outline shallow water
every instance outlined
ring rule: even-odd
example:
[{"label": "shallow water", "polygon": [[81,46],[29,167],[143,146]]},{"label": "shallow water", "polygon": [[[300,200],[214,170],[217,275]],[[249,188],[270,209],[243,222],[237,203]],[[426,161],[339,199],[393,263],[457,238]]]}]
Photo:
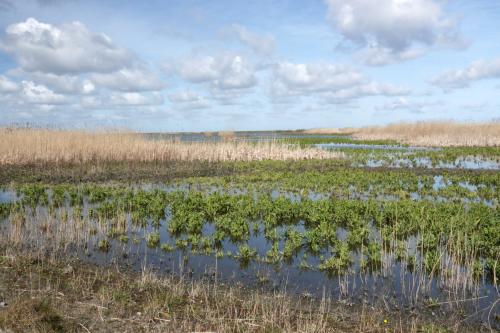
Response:
[{"label": "shallow water", "polygon": [[[232,139],[239,141],[269,141],[283,139],[317,138],[349,138],[349,135],[329,135],[299,134],[292,132],[258,131],[256,132],[235,132],[232,135]],[[148,133],[143,134],[145,138],[153,140],[179,140],[183,142],[217,142],[224,141],[224,137],[216,133],[208,135],[201,133]]]},{"label": "shallow water", "polygon": [[377,168],[381,167],[400,168],[423,168],[446,169],[455,169],[478,170],[500,170],[500,162],[484,159],[458,159],[453,163],[439,161],[441,162],[434,164],[429,158],[398,158],[396,159],[370,159],[365,163],[356,163],[355,167],[362,167]]},{"label": "shallow water", "polygon": [[[446,304],[445,307],[460,307],[471,316],[469,320],[487,321],[487,311],[479,311],[489,307],[498,299],[499,295],[495,287],[486,280],[479,281],[472,289],[458,290],[444,282],[441,277],[430,278],[424,273],[413,273],[407,269],[405,263],[396,261],[392,253],[384,252],[381,271],[362,272],[359,265],[361,257],[357,251],[350,251],[353,263],[344,275],[332,275],[314,268],[320,263],[321,256],[329,257],[328,249],[322,249],[319,254],[313,255],[302,248],[289,262],[282,260],[275,264],[270,264],[260,260],[252,260],[246,264],[234,257],[238,250],[239,245],[226,240],[222,241],[222,249],[226,255],[222,258],[195,252],[189,249],[166,252],[157,247],[151,248],[147,246],[146,236],[153,232],[158,232],[160,236],[160,243],[174,245],[177,238],[168,232],[170,213],[166,208],[166,218],[162,219],[158,228],[152,226],[151,221],[143,228],[132,224],[130,214],[127,215],[127,242],[109,238],[111,247],[108,252],[98,250],[98,242],[105,234],[99,231],[79,244],[74,244],[64,253],[76,256],[85,261],[102,265],[117,263],[126,265],[135,270],[140,270],[147,267],[159,273],[168,273],[185,277],[230,283],[240,282],[249,287],[262,287],[266,289],[286,291],[304,296],[308,295],[316,297],[327,295],[350,302],[359,302],[375,304],[382,299],[393,310],[421,305],[431,298],[435,302],[446,302],[450,300],[473,298],[477,300],[458,304]],[[256,232],[251,228],[251,235],[247,245],[256,249],[259,256],[264,257],[273,244],[263,236],[263,229]],[[37,236],[36,242],[43,243],[40,223],[47,220],[48,212],[45,207],[39,206],[32,217],[28,217],[29,223]],[[20,199],[13,191],[3,190],[0,194],[0,202],[14,202]],[[413,236],[407,240],[408,251],[415,254],[418,260],[417,237]],[[202,234],[208,238],[215,231],[213,223],[205,223]],[[339,240],[347,239],[349,231],[339,227],[336,232]],[[190,186],[180,185],[172,187],[161,187],[166,191],[189,190]],[[442,177],[437,176],[433,185],[437,189],[447,186]],[[371,225],[370,238],[380,242],[380,236],[376,228]],[[82,215],[87,215],[90,208],[96,208],[85,199],[83,205]],[[4,235],[8,234],[10,225],[7,221],[0,222],[0,228]],[[303,233],[305,229],[301,221],[292,228]],[[153,189],[163,185],[145,185],[140,188]],[[283,251],[284,240],[280,239],[278,250]],[[65,208],[71,217],[72,209],[67,202]],[[285,227],[278,227],[278,233],[285,233]],[[283,195],[276,191],[271,196],[276,197]],[[295,193],[294,200],[302,200]],[[90,223],[99,228],[96,221]],[[228,256],[228,251],[234,255]]]},{"label": "shallow water", "polygon": [[[351,185],[346,192],[336,193],[335,191],[329,192],[320,192],[311,190],[307,190],[305,194],[294,191],[280,190],[276,189],[267,191],[250,187],[242,188],[232,185],[228,188],[227,186],[218,186],[207,184],[198,184],[178,183],[168,184],[158,183],[156,184],[150,183],[138,185],[131,185],[132,188],[148,191],[159,190],[168,193],[176,192],[180,191],[186,193],[192,191],[196,191],[208,194],[215,193],[234,195],[245,195],[252,192],[256,200],[259,194],[268,193],[274,199],[281,197],[289,199],[293,202],[298,202],[305,199],[309,199],[314,201],[327,199],[335,197],[337,199],[352,199],[367,200],[372,199],[388,201],[396,201],[402,199],[394,194],[380,194],[379,189],[371,187],[366,191],[361,192]],[[496,199],[484,199],[478,196],[474,198],[445,197],[439,195],[439,190],[443,190],[454,184],[449,180],[445,181],[443,175],[434,175],[433,180],[432,189],[437,192],[437,195],[423,195],[418,192],[408,192],[408,194],[413,200],[417,200],[441,201],[442,202],[459,200],[465,203],[483,203],[491,207],[499,205]],[[15,202],[22,199],[22,195],[18,195],[14,190],[8,188],[4,189],[0,189],[0,203],[6,203]],[[477,195],[478,188],[487,186],[481,184],[475,185],[466,182],[459,182],[458,186],[462,187],[473,194]],[[419,180],[418,187],[418,191],[423,190],[423,183]],[[49,189],[49,199],[52,195]]]},{"label": "shallow water", "polygon": [[[350,273],[340,276],[333,276],[315,269],[301,269],[304,261],[313,266],[319,263],[318,256],[310,256],[304,260],[302,251],[288,263],[269,264],[262,262],[252,261],[245,265],[233,257],[216,258],[212,255],[194,254],[189,250],[176,250],[167,253],[158,248],[151,248],[146,245],[145,235],[153,231],[159,231],[162,244],[174,241],[166,230],[167,221],[158,229],[150,227],[129,232],[130,240],[125,244],[117,240],[111,240],[111,246],[108,252],[97,250],[98,235],[90,239],[84,249],[80,246],[65,251],[65,255],[73,255],[86,262],[102,265],[116,264],[125,265],[134,270],[141,271],[146,267],[159,274],[173,274],[180,277],[198,279],[206,279],[228,284],[241,283],[250,288],[263,288],[267,290],[284,291],[302,296],[321,297],[325,295],[350,303],[379,304],[382,297],[385,304],[394,311],[422,306],[429,298],[436,302],[447,302],[451,300],[473,298],[477,300],[460,304],[449,303],[444,309],[461,309],[471,316],[468,320],[485,322],[487,318],[487,311],[479,311],[488,308],[500,297],[494,286],[484,281],[478,284],[474,290],[459,292],[440,283],[439,278],[430,279],[424,275],[414,274],[406,269],[404,263],[395,262],[389,253],[385,255],[387,268],[378,273],[363,273],[358,270],[360,266],[354,265]],[[263,236],[252,235],[248,244],[258,249],[259,255],[264,255],[271,245]],[[225,251],[237,252],[237,245],[225,240],[223,247]],[[138,243],[134,243],[133,238],[141,239]],[[210,235],[209,227],[204,231]]]},{"label": "shallow water", "polygon": [[8,203],[17,201],[19,199],[15,191],[6,189],[1,189],[0,187],[0,203]]}]

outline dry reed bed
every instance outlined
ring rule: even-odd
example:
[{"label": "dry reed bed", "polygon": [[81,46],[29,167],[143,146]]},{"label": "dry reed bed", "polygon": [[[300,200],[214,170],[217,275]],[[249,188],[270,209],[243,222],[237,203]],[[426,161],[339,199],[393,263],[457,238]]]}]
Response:
[{"label": "dry reed bed", "polygon": [[446,122],[440,122],[399,123],[382,126],[367,127],[359,129],[354,133],[353,137],[357,139],[368,140],[396,140],[404,144],[420,146],[500,146],[500,122],[480,123],[468,123]]},{"label": "dry reed bed", "polygon": [[326,159],[342,157],[341,153],[329,152],[318,149],[304,149],[276,142],[261,142],[257,143],[235,142],[197,142],[189,143],[171,140],[148,140],[138,134],[114,132],[96,132],[30,129],[5,129],[0,129],[0,165],[13,165],[50,162],[61,163],[78,163],[92,161],[96,162],[125,161],[151,162],[156,161],[207,161],[211,162],[232,161],[277,160]]}]

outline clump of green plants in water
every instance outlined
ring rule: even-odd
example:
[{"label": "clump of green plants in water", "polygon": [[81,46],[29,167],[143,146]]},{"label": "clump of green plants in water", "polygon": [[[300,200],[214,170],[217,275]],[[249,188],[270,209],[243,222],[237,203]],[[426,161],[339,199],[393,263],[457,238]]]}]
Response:
[{"label": "clump of green plants in water", "polygon": [[12,203],[0,203],[0,220],[2,220],[8,217],[11,211]]},{"label": "clump of green plants in water", "polygon": [[322,270],[335,273],[340,275],[341,274],[346,273],[350,266],[352,261],[351,255],[349,249],[349,245],[345,242],[337,242],[332,255],[330,258],[322,260],[318,267],[321,271]]},{"label": "clump of green plants in water", "polygon": [[174,251],[175,247],[170,244],[166,243],[162,243],[164,244],[161,244],[160,248],[165,252],[170,252]]},{"label": "clump of green plants in water", "polygon": [[18,190],[18,196],[21,196],[23,204],[31,207],[35,207],[40,204],[43,205],[47,205],[49,200],[48,194],[47,194],[45,186],[36,184],[27,185],[21,186]]},{"label": "clump of green plants in water", "polygon": [[303,245],[303,238],[302,234],[298,231],[291,228],[289,228],[286,232],[284,236],[285,242],[283,249],[283,257],[287,260],[291,260],[301,249]]},{"label": "clump of green plants in water", "polygon": [[98,243],[98,249],[104,252],[108,252],[110,248],[110,244],[109,240],[105,239],[101,239]]},{"label": "clump of green plants in water", "polygon": [[252,248],[245,244],[239,247],[238,252],[236,256],[237,259],[245,265],[247,264],[256,256],[257,252],[256,250]]},{"label": "clump of green plants in water", "polygon": [[147,246],[152,248],[157,247],[160,245],[160,234],[157,232],[151,232],[146,238],[146,242]]},{"label": "clump of green plants in water", "polygon": [[129,241],[129,237],[126,235],[120,235],[119,237],[119,241],[123,243],[128,243]]}]

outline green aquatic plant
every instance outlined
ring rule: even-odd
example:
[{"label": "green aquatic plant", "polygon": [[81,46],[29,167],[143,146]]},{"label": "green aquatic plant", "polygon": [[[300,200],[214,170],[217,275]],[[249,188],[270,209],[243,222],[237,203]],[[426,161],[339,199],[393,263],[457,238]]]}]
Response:
[{"label": "green aquatic plant", "polygon": [[243,264],[245,265],[249,263],[252,259],[256,257],[257,253],[257,251],[246,244],[242,244],[238,249],[238,253],[236,254],[236,258]]},{"label": "green aquatic plant", "polygon": [[172,252],[174,250],[174,246],[173,246],[170,244],[166,243],[162,243],[160,246],[161,250],[165,252]]},{"label": "green aquatic plant", "polygon": [[189,244],[187,239],[180,239],[180,238],[175,240],[175,247],[178,249],[185,249],[187,248]]},{"label": "green aquatic plant", "polygon": [[11,211],[12,203],[0,203],[0,220],[2,220],[8,217]]},{"label": "green aquatic plant", "polygon": [[265,255],[264,261],[271,264],[275,264],[279,263],[282,257],[280,252],[279,249],[279,242],[277,241],[275,241],[272,245],[270,249],[266,252],[266,257]]},{"label": "green aquatic plant", "polygon": [[61,185],[57,185],[59,186],[54,186],[52,189],[52,204],[56,207],[60,207],[64,205],[66,201],[66,198],[67,186]]},{"label": "green aquatic plant", "polygon": [[108,239],[100,239],[98,243],[98,249],[104,252],[108,252],[110,248],[110,243]]},{"label": "green aquatic plant", "polygon": [[291,228],[289,228],[285,233],[285,243],[283,249],[283,257],[287,260],[291,260],[296,253],[299,252],[302,246],[303,237],[302,234],[295,230]]},{"label": "green aquatic plant", "polygon": [[405,241],[401,240],[397,240],[394,249],[395,256],[396,260],[401,261],[403,261],[407,256],[407,250],[408,252],[407,246]]},{"label": "green aquatic plant", "polygon": [[237,212],[231,212],[231,213],[218,217],[215,221],[216,232],[218,235],[217,240],[221,241],[226,238],[229,238],[233,242],[239,242],[244,241],[249,239],[250,233],[249,225],[246,217],[242,215]]},{"label": "green aquatic plant", "polygon": [[149,234],[148,234],[146,238],[146,242],[147,246],[152,248],[157,247],[159,246],[160,242],[160,234],[157,232],[153,232]]},{"label": "green aquatic plant", "polygon": [[308,258],[307,253],[304,253],[304,254],[301,259],[298,266],[301,270],[305,271],[313,269],[313,265],[312,265],[308,262]]},{"label": "green aquatic plant", "polygon": [[118,238],[121,243],[128,243],[129,239],[130,238],[126,235],[123,234],[118,237]]},{"label": "green aquatic plant", "polygon": [[435,250],[430,250],[426,252],[425,251],[423,265],[427,273],[439,273],[439,270],[438,270],[441,258],[440,254]]},{"label": "green aquatic plant", "polygon": [[350,248],[354,249],[360,247],[361,245],[365,245],[366,246],[369,240],[370,230],[369,226],[360,221],[357,225],[351,227],[347,239],[347,243],[349,244]]},{"label": "green aquatic plant", "polygon": [[115,227],[112,227],[108,230],[107,235],[110,238],[116,238],[120,236],[121,234],[119,230]]},{"label": "green aquatic plant", "polygon": [[45,186],[37,184],[27,184],[22,186],[18,190],[18,195],[22,197],[23,204],[33,207],[36,207],[38,204],[43,205],[48,205],[49,198]]},{"label": "green aquatic plant", "polygon": [[333,255],[327,259],[322,260],[320,264],[318,265],[318,269],[332,273],[339,274],[343,274],[347,272],[347,270],[350,266],[352,261],[349,249],[349,246],[347,242],[338,242],[334,249],[334,255]]},{"label": "green aquatic plant", "polygon": [[417,266],[417,261],[416,256],[412,255],[409,255],[406,262],[406,268],[411,272],[415,271],[415,270]]},{"label": "green aquatic plant", "polygon": [[368,261],[372,268],[372,269],[376,270],[380,268],[382,263],[382,251],[380,243],[373,241],[372,241],[368,243],[367,250]]}]

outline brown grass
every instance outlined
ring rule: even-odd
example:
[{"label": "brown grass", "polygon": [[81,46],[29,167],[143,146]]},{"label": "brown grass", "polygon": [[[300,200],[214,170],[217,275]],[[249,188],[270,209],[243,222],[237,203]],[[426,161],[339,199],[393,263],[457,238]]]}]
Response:
[{"label": "brown grass", "polygon": [[500,122],[480,123],[461,123],[449,121],[438,121],[434,122],[399,123],[382,126],[367,127],[356,130],[353,137],[357,139],[370,140],[396,140],[402,143],[419,146],[500,146]]},{"label": "brown grass", "polygon": [[392,312],[385,310],[382,303],[378,306],[351,306],[325,298],[321,299],[293,296],[279,292],[267,292],[260,290],[248,290],[238,286],[229,286],[208,281],[195,281],[155,275],[145,269],[142,273],[123,272],[119,267],[101,268],[74,261],[54,261],[35,256],[12,255],[3,251],[0,257],[0,300],[8,302],[7,308],[0,308],[0,332],[231,332],[411,332],[477,332],[478,327],[471,327],[456,317],[442,315],[438,318],[431,315],[430,311],[420,311],[407,314],[397,311]]},{"label": "brown grass", "polygon": [[0,165],[22,165],[36,163],[73,163],[123,161],[137,162],[172,161],[206,161],[211,162],[234,161],[274,160],[327,159],[341,157],[340,153],[328,152],[318,149],[304,149],[276,142],[261,142],[257,143],[239,142],[197,142],[189,143],[172,140],[148,140],[139,134],[119,132],[97,132],[31,129],[5,129],[0,129]]}]

